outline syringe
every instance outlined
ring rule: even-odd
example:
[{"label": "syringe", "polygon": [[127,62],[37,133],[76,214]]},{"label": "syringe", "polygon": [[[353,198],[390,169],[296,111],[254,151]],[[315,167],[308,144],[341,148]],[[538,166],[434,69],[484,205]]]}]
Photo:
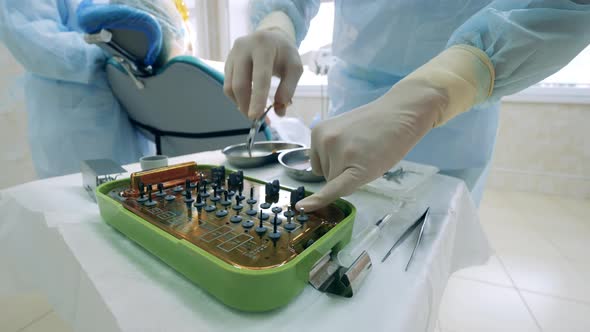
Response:
[{"label": "syringe", "polygon": [[386,214],[374,224],[368,226],[360,233],[353,238],[337,255],[337,259],[339,264],[344,267],[349,267],[359,256],[364,251],[368,251],[373,244],[378,239],[380,230],[388,223],[392,216],[391,214]]}]

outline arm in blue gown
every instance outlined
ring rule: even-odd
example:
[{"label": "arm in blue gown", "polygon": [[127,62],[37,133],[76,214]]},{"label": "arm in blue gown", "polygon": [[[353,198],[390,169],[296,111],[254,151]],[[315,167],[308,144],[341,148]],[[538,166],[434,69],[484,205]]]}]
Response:
[{"label": "arm in blue gown", "polygon": [[87,84],[93,80],[96,72],[104,66],[105,56],[101,49],[85,42],[81,33],[76,31],[72,28],[72,23],[75,18],[73,5],[67,0],[5,0],[0,2],[0,39],[6,46],[19,63],[28,71],[34,74],[48,79]]},{"label": "arm in blue gown", "polygon": [[[566,65],[590,43],[590,0],[497,0],[492,2],[470,18],[453,33],[447,45],[466,44],[479,48],[485,52],[491,60],[495,69],[495,81],[493,95],[488,99],[493,102],[504,96],[518,92],[542,80],[558,71]],[[305,37],[311,20],[318,13],[320,1],[316,0],[252,0],[251,5],[252,22],[254,26],[265,16],[273,11],[280,10],[286,13],[294,23],[298,44]]]},{"label": "arm in blue gown", "polygon": [[510,95],[537,83],[563,68],[590,43],[590,5],[581,3],[584,1],[550,0],[496,0],[473,16],[454,32],[447,45],[466,44],[479,48],[485,52],[491,60],[495,69],[495,80],[493,92],[489,100],[497,100],[503,96]]}]

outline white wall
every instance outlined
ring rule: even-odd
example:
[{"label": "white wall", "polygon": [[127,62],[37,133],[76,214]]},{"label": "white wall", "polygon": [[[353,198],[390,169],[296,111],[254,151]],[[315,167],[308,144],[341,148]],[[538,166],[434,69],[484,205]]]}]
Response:
[{"label": "white wall", "polygon": [[26,124],[26,117],[22,85],[22,77],[23,69],[12,57],[3,45],[0,43],[0,189],[21,183],[33,180],[35,177],[26,133],[27,129]]}]

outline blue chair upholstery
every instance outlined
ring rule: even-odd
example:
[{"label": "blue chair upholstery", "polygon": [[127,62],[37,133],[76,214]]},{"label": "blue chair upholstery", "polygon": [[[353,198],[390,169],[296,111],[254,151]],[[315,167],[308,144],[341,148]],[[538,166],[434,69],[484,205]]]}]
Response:
[{"label": "blue chair upholstery", "polygon": [[154,64],[162,49],[163,40],[163,36],[160,24],[152,15],[127,6],[121,5],[93,4],[92,0],[84,0],[80,4],[77,10],[78,22],[81,28],[88,34],[94,34],[99,32],[104,29],[109,31],[120,30],[134,31],[147,38],[147,49],[144,56],[141,60],[145,66],[150,66]]}]

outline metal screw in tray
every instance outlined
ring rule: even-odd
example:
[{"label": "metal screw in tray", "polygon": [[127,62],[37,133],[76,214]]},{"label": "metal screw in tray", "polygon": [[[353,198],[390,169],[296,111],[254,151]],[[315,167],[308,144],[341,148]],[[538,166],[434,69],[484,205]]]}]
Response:
[{"label": "metal screw in tray", "polygon": [[246,168],[258,167],[277,162],[278,157],[281,152],[292,149],[301,148],[305,146],[297,143],[278,141],[265,141],[263,142],[255,142],[252,148],[252,156],[250,157],[245,143],[228,146],[222,151],[229,163],[237,167]]}]

